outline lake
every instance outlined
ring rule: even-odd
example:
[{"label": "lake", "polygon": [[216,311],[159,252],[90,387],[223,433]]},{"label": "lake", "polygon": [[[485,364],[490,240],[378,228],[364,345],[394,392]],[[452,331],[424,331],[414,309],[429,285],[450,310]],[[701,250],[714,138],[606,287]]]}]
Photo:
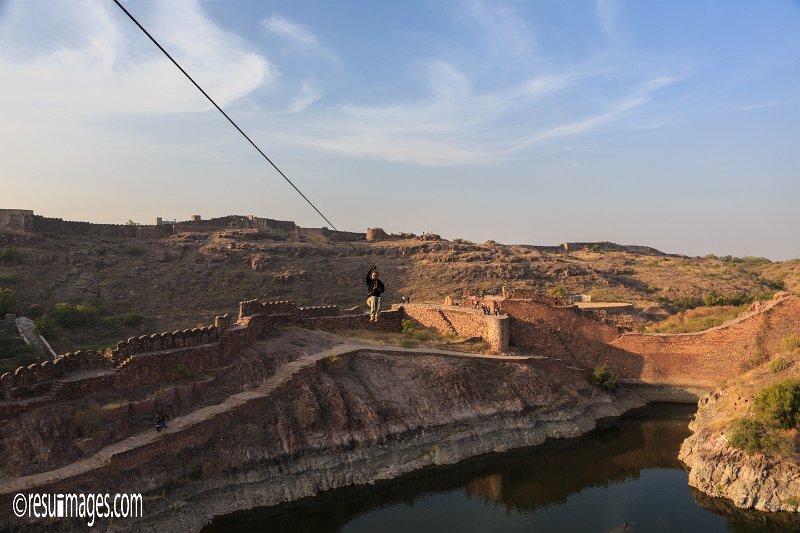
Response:
[{"label": "lake", "polygon": [[445,467],[434,467],[371,486],[341,488],[285,505],[239,512],[216,518],[204,532],[238,531],[379,533],[410,532],[599,532],[731,532],[740,533],[800,531],[800,518],[786,512],[772,515],[735,509],[725,501],[708,497],[687,486],[687,473],[676,457],[681,443],[689,433],[687,426],[697,407],[693,405],[653,404],[616,419],[604,421],[592,432],[578,439],[552,440],[540,446],[483,456]]}]

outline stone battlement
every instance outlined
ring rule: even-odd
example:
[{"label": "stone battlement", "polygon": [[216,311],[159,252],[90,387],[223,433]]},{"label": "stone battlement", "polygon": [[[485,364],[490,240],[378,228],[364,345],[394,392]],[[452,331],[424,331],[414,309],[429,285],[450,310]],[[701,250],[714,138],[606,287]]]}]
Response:
[{"label": "stone battlement", "polygon": [[226,314],[215,318],[214,324],[205,327],[166,332],[147,336],[133,337],[117,343],[116,347],[102,350],[61,354],[54,359],[19,367],[13,372],[6,372],[0,376],[0,399],[7,399],[15,395],[25,395],[38,392],[36,384],[52,381],[76,370],[90,370],[111,369],[124,363],[133,356],[138,354],[199,346],[215,342],[231,325],[230,315]]},{"label": "stone battlement", "polygon": [[168,223],[135,225],[94,223],[79,221],[69,221],[58,218],[52,218],[34,214],[33,210],[11,209],[0,209],[0,231],[25,232],[129,238],[161,238],[182,232],[214,231],[222,229],[254,229],[279,231],[287,233],[297,232],[299,228],[293,221],[282,221],[251,216],[232,215],[204,220],[198,219]]}]

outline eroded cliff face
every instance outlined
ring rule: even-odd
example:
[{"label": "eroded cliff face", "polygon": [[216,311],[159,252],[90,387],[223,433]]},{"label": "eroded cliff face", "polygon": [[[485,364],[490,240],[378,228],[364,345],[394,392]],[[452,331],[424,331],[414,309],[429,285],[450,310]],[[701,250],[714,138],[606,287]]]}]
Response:
[{"label": "eroded cliff face", "polygon": [[597,419],[617,415],[647,402],[640,393],[605,394],[587,385],[582,371],[572,370],[552,360],[488,361],[456,357],[383,354],[377,351],[328,359],[302,372],[264,401],[250,402],[182,448],[138,458],[125,465],[113,465],[80,484],[57,489],[75,491],[142,492],[145,498],[145,520],[117,521],[109,526],[117,530],[199,530],[216,515],[294,500],[334,488],[392,478],[429,465],[451,464],[480,454],[539,444],[548,438],[576,437],[592,429]]},{"label": "eroded cliff face", "polygon": [[[792,460],[781,460],[760,453],[748,454],[729,445],[724,423],[730,416],[729,405],[745,403],[745,399],[729,390],[723,389],[709,394],[701,399],[695,420],[690,423],[689,428],[693,433],[682,444],[678,458],[689,468],[689,485],[710,496],[729,499],[737,508],[747,509],[752,508],[762,511],[784,511],[797,512],[800,495],[800,466]],[[732,393],[738,397],[731,398]]]}]

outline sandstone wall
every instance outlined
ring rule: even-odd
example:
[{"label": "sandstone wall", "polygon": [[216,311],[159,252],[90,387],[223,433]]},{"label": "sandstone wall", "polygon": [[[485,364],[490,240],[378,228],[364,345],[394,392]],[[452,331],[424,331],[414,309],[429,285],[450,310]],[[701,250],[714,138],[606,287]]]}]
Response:
[{"label": "sandstone wall", "polygon": [[578,308],[560,308],[530,300],[504,300],[501,304],[502,311],[510,316],[510,346],[519,348],[525,353],[550,357],[580,368],[590,369],[600,365],[606,365],[616,372],[622,379],[639,380],[644,363],[641,356],[609,345],[611,341],[620,335],[618,328],[586,317]]},{"label": "sandstone wall", "polygon": [[33,211],[31,210],[15,209],[0,209],[0,230],[23,231],[30,231],[32,228],[32,221]]},{"label": "sandstone wall", "polygon": [[540,324],[545,324],[555,331],[559,331],[601,342],[608,343],[619,336],[619,331],[616,327],[585,317],[579,309],[573,307],[563,308],[554,307],[548,303],[542,303],[530,299],[520,300],[505,299],[501,303],[501,310],[512,318],[511,331],[511,343],[520,346],[539,350],[548,339],[541,338],[541,334],[536,326]]},{"label": "sandstone wall", "polygon": [[502,317],[482,315],[480,311],[470,309],[446,306],[441,307],[425,304],[405,304],[397,307],[408,317],[427,327],[434,329],[443,334],[450,334],[455,333],[460,336],[470,338],[481,338],[490,344],[491,349],[496,352],[505,352],[508,348],[509,332],[508,328],[509,322],[507,317]]},{"label": "sandstone wall", "polygon": [[377,322],[370,322],[368,314],[333,316],[323,316],[302,319],[302,323],[303,327],[333,332],[340,331],[358,329],[366,329],[393,332],[400,332],[402,328],[402,321],[405,315],[400,310],[382,311]]},{"label": "sandstone wall", "polygon": [[28,230],[41,233],[50,233],[76,235],[86,235],[112,237],[139,238],[161,238],[172,234],[172,225],[136,225],[110,224],[98,224],[86,222],[68,221],[58,218],[50,218],[32,214]]},{"label": "sandstone wall", "polygon": [[696,333],[682,334],[651,334],[627,333],[612,342],[613,346],[643,356],[644,365],[641,378],[646,381],[665,381],[679,383],[701,382],[710,385],[715,385],[740,373],[748,360],[770,356],[779,350],[782,339],[788,335],[800,331],[800,297],[786,293],[779,293],[771,301],[754,303],[749,310],[736,319],[718,327]]},{"label": "sandstone wall", "polygon": [[282,221],[259,217],[234,215],[204,220],[181,221],[177,224],[143,225],[100,224],[78,221],[68,221],[58,218],[52,218],[36,215],[30,210],[0,209],[0,230],[6,230],[76,235],[134,238],[161,238],[182,231],[211,231],[228,228],[246,228],[281,231],[287,233],[297,232],[298,226],[292,221]]}]

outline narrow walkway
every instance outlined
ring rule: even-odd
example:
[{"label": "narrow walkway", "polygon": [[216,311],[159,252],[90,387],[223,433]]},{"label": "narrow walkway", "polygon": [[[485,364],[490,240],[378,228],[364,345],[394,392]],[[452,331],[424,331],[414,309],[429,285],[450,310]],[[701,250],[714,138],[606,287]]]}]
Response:
[{"label": "narrow walkway", "polygon": [[486,354],[477,354],[426,348],[419,349],[367,344],[342,344],[321,352],[303,356],[278,368],[275,373],[262,384],[254,389],[231,395],[224,402],[198,409],[188,414],[169,421],[167,431],[159,433],[152,429],[130,437],[105,447],[90,457],[47,472],[14,478],[0,483],[0,494],[24,492],[39,486],[70,478],[104,466],[110,462],[113,456],[144,446],[164,437],[188,428],[248,402],[268,396],[291,379],[293,375],[327,357],[334,355],[339,356],[360,351],[366,351],[384,353],[407,353],[421,355],[438,355],[474,359],[518,360],[538,359],[542,356],[510,356]]}]

